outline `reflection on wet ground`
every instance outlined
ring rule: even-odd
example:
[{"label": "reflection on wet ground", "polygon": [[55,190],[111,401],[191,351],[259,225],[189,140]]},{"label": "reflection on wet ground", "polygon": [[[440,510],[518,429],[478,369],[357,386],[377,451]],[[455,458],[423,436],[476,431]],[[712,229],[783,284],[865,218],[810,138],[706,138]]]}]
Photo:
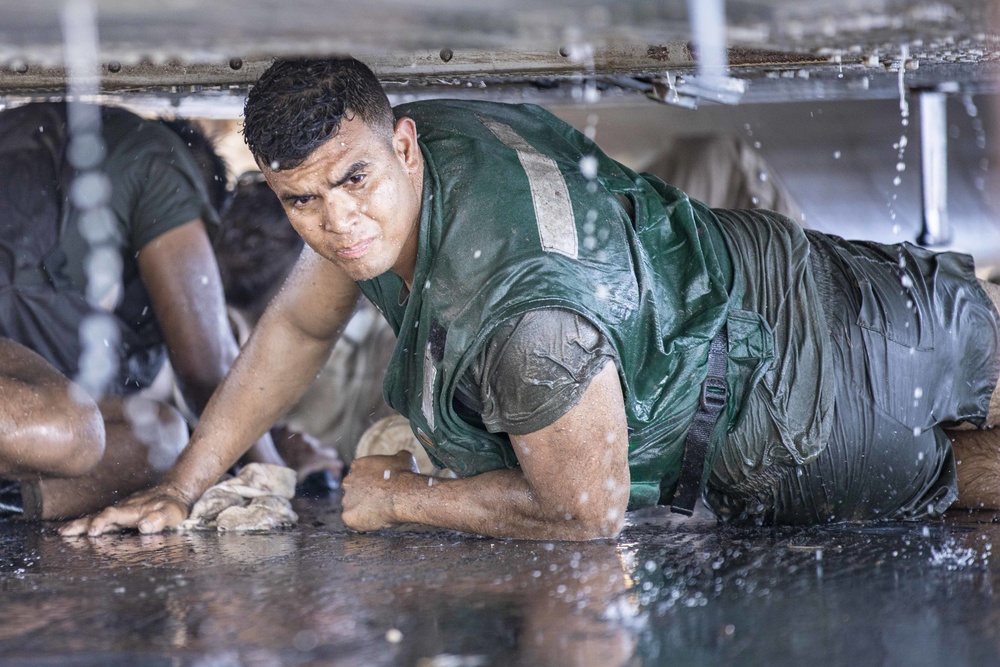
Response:
[{"label": "reflection on wet ground", "polygon": [[297,529],[263,535],[180,534],[63,539],[48,525],[0,522],[0,663],[7,665],[185,665],[209,666],[346,665],[409,665],[451,667],[483,665],[806,664],[996,665],[1000,660],[994,587],[1000,568],[991,546],[1000,535],[991,514],[957,514],[942,523],[801,529],[729,528],[701,516],[684,523],[659,510],[634,517],[619,541],[582,544],[502,541],[442,532],[355,534],[344,530],[334,501],[295,501],[303,520]]}]

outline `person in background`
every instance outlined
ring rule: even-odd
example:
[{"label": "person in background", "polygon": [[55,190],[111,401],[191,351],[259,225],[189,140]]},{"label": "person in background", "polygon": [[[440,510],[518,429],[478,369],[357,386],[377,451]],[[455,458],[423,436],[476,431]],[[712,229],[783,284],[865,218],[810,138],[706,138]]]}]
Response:
[{"label": "person in background", "polygon": [[677,138],[642,169],[683,191],[691,198],[702,202],[711,208],[742,209],[762,209],[779,213],[795,221],[804,227],[804,215],[794,198],[763,156],[742,138],[713,135],[694,135]]},{"label": "person in background", "polygon": [[[69,471],[41,464],[66,447],[63,429],[33,429],[31,447],[38,456],[33,458],[20,449],[23,438],[7,440],[9,467],[3,476],[10,508],[17,509],[16,495],[33,499],[24,508],[28,517],[50,519],[83,515],[151,484],[172,462],[184,444],[174,409],[138,396],[168,360],[187,403],[199,415],[239,351],[228,325],[222,288],[210,240],[218,226],[217,209],[226,194],[226,166],[203,135],[189,122],[147,120],[118,107],[86,107],[100,123],[101,147],[92,150],[100,159],[100,187],[89,191],[79,184],[72,151],[80,149],[69,132],[68,108],[64,103],[36,103],[0,112],[0,285],[0,337],[29,349],[48,363],[19,364],[23,382],[32,383],[53,369],[67,380],[90,377],[95,369],[84,356],[88,345],[85,333],[93,320],[110,322],[110,329],[91,334],[89,344],[110,348],[117,367],[102,386],[91,387],[104,420],[103,457],[95,464],[91,459],[96,448],[86,447],[89,464]],[[94,266],[88,266],[91,241],[100,235],[122,262],[109,292],[87,296]],[[245,460],[282,463],[268,435],[249,448]],[[96,212],[80,205],[86,198],[104,198],[107,208]]]}]

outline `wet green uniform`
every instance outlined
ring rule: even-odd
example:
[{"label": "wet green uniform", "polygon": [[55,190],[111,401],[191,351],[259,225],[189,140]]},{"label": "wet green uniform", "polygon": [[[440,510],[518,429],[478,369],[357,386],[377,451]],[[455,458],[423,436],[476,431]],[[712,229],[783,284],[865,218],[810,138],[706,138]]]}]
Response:
[{"label": "wet green uniform", "polygon": [[[416,121],[426,165],[418,257],[412,294],[392,272],[361,284],[362,290],[381,309],[400,337],[384,384],[387,401],[407,418],[434,460],[464,476],[518,465],[506,433],[493,433],[462,407],[462,381],[502,326],[534,310],[559,309],[576,313],[595,327],[611,349],[622,384],[629,430],[630,509],[669,499],[678,479],[684,439],[697,407],[711,341],[724,325],[729,345],[727,377],[730,398],[716,431],[706,468],[707,500],[723,516],[761,516],[776,520],[799,520],[773,501],[774,470],[798,470],[817,460],[834,431],[835,352],[810,252],[812,243],[803,231],[778,215],[710,210],[652,177],[640,176],[606,157],[585,137],[538,107],[450,101],[415,103],[396,110]],[[768,245],[758,249],[758,227],[767,230]],[[816,514],[807,520],[837,519]]]}]

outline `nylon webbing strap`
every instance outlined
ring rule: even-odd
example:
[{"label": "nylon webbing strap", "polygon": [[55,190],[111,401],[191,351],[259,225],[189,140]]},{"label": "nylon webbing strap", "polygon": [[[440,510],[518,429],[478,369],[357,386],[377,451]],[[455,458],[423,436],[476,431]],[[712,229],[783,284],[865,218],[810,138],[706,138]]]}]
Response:
[{"label": "nylon webbing strap", "polygon": [[728,393],[726,381],[727,346],[726,331],[724,327],[713,340],[709,352],[707,376],[702,385],[699,406],[685,441],[680,476],[671,507],[672,512],[691,516],[699,495],[708,448],[712,433],[719,416],[725,406]]}]

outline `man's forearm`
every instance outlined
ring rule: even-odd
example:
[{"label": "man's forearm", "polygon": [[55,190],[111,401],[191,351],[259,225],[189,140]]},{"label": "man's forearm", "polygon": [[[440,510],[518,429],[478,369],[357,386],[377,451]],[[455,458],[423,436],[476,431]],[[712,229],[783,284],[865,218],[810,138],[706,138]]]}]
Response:
[{"label": "man's forearm", "polygon": [[418,523],[493,536],[528,539],[585,540],[616,536],[622,528],[630,492],[630,470],[628,464],[628,431],[621,389],[615,364],[608,363],[592,380],[577,404],[555,422],[532,433],[510,437],[520,468],[497,470],[461,479],[447,480],[417,475],[410,453],[356,458],[344,483],[344,524],[359,530],[371,530],[402,523]]},{"label": "man's forearm", "polygon": [[393,512],[398,523],[416,523],[452,529],[483,535],[524,539],[585,540],[613,537],[619,532],[624,517],[622,511],[596,506],[580,511],[579,507],[542,507],[534,496],[526,479],[519,469],[494,471],[463,479],[443,479],[400,472],[393,495]]},{"label": "man's forearm", "polygon": [[244,349],[231,371],[207,405],[189,443],[176,464],[164,480],[190,501],[194,500],[256,443],[305,391],[329,355],[334,340],[320,340],[298,332],[292,327],[273,326],[259,329]]}]

